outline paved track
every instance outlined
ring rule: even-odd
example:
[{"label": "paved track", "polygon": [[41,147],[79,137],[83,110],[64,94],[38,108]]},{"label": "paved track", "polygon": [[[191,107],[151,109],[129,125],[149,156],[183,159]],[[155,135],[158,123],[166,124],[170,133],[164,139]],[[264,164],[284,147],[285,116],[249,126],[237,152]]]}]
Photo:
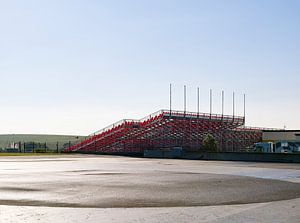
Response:
[{"label": "paved track", "polygon": [[300,164],[250,163],[234,162],[172,160],[146,159],[120,157],[71,155],[73,156],[23,157],[0,157],[0,222],[47,222],[49,219],[56,222],[83,222],[78,220],[86,217],[86,222],[97,222],[95,218],[101,218],[109,222],[115,221],[120,222],[170,222],[176,216],[180,221],[193,222],[229,222],[237,222],[245,218],[249,220],[240,222],[252,222],[250,212],[257,217],[265,222],[272,219],[276,214],[275,210],[289,210],[273,220],[290,220],[287,222],[298,222],[299,218],[300,182]]}]

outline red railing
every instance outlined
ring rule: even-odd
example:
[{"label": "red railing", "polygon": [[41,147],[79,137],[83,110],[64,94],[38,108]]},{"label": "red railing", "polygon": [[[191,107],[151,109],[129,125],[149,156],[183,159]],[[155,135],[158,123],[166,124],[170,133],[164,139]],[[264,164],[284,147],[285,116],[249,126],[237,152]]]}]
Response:
[{"label": "red railing", "polygon": [[90,135],[89,138],[65,150],[66,152],[75,151],[95,152],[96,151],[117,151],[121,150],[126,151],[139,151],[152,146],[157,147],[164,146],[176,146],[181,141],[188,146],[195,145],[199,146],[202,142],[201,140],[208,131],[219,137],[219,132],[225,130],[232,130],[237,129],[244,124],[245,119],[241,116],[235,116],[215,114],[167,110],[160,110],[145,117],[139,120],[129,119],[125,119],[108,126]]}]

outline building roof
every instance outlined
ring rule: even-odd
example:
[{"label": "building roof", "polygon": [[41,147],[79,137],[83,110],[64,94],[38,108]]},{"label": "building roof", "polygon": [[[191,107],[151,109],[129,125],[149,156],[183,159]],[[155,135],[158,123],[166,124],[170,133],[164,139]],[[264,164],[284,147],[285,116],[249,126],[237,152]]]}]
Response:
[{"label": "building roof", "polygon": [[300,130],[261,130],[264,132],[300,132]]}]

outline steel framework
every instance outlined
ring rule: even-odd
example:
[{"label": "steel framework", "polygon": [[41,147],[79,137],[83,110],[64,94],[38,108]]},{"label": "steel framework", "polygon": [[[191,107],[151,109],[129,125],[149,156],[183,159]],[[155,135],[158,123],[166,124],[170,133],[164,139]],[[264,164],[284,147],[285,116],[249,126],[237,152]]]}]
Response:
[{"label": "steel framework", "polygon": [[65,152],[99,152],[103,153],[142,152],[147,149],[164,149],[177,147],[181,147],[187,150],[196,151],[201,149],[203,140],[208,133],[213,135],[217,141],[220,149],[223,151],[240,151],[256,142],[260,141],[262,137],[262,129],[243,127],[245,118],[240,116],[233,116],[179,111],[161,110],[139,120],[124,119],[90,135],[87,139],[65,150]]}]

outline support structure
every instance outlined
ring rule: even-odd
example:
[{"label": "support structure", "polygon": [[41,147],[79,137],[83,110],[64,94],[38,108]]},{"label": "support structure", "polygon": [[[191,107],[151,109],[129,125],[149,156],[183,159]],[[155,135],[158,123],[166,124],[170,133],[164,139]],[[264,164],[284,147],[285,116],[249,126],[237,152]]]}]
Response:
[{"label": "support structure", "polygon": [[210,95],[209,93],[210,101],[210,116],[212,113],[212,89],[210,89]]},{"label": "support structure", "polygon": [[186,85],[184,85],[184,114],[186,111]]},{"label": "support structure", "polygon": [[169,104],[170,110],[170,115],[172,112],[172,84],[170,84],[169,93],[169,100],[170,100]]},{"label": "support structure", "polygon": [[[262,129],[243,128],[245,117],[202,113],[195,112],[179,111],[161,110],[140,120],[122,120],[97,132],[90,135],[90,137],[76,145],[69,147],[65,152],[84,152],[119,153],[142,152],[147,149],[168,149],[176,147],[181,147],[186,150],[193,151],[201,150],[204,137],[208,134],[212,134],[217,141],[220,149],[224,151],[230,151],[235,149],[240,151],[256,142],[260,141],[262,136]],[[242,139],[244,138],[244,144]]]},{"label": "support structure", "polygon": [[197,89],[197,113],[199,117],[200,109],[200,91],[198,86]]},{"label": "support structure", "polygon": [[224,114],[224,92],[222,89],[222,95],[221,93],[222,101],[222,118]]}]

